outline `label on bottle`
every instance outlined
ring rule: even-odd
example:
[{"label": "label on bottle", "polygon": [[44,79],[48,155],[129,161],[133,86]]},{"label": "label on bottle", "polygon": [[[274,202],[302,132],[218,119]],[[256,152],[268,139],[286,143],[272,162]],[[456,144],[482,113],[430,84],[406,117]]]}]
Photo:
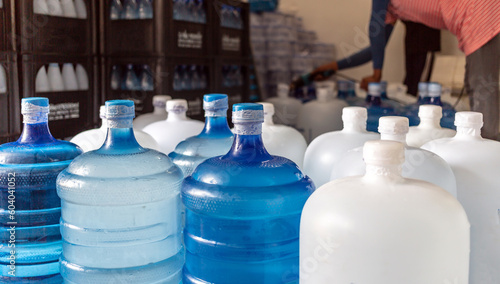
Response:
[{"label": "label on bottle", "polygon": [[64,120],[71,119],[78,119],[80,116],[80,106],[79,102],[73,102],[75,103],[70,103],[50,104],[49,122],[50,121]]},{"label": "label on bottle", "polygon": [[203,49],[203,34],[200,32],[189,32],[186,30],[182,31],[179,31],[178,34],[177,46],[180,48]]},{"label": "label on bottle", "polygon": [[227,51],[240,51],[241,49],[241,38],[239,37],[231,37],[230,35],[224,34],[222,37],[222,50]]}]

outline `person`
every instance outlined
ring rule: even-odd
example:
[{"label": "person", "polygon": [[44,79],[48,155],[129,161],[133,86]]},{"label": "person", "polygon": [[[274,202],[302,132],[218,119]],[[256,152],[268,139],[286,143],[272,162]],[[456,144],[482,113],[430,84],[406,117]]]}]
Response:
[{"label": "person", "polygon": [[447,29],[458,38],[459,48],[466,54],[466,74],[464,80],[464,86],[469,96],[472,110],[483,113],[484,119],[484,125],[482,131],[483,137],[494,139],[499,139],[499,114],[500,110],[499,99],[500,53],[500,0],[372,0],[372,9],[369,28],[370,47],[341,60],[329,63],[320,67],[313,71],[315,81],[324,79],[323,75],[325,70],[331,70],[335,71],[357,66],[373,60],[373,74],[362,79],[361,87],[366,89],[369,82],[377,82],[381,81],[385,48],[397,19],[420,23],[435,29]]},{"label": "person", "polygon": [[440,30],[434,29],[421,24],[403,20],[406,29],[405,38],[405,69],[406,75],[403,84],[407,86],[407,93],[413,96],[418,96],[418,85],[420,81],[428,82],[431,76],[431,72],[434,63],[435,53],[441,51],[441,34]]}]

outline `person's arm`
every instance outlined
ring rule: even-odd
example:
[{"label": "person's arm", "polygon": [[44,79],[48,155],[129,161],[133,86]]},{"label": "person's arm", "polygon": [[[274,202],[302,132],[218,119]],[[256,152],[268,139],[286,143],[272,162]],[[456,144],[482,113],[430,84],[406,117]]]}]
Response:
[{"label": "person's arm", "polygon": [[387,26],[393,26],[391,25],[386,25],[385,21],[388,7],[390,0],[372,0],[372,10],[370,19],[369,32],[370,44],[373,61],[373,75],[363,78],[360,86],[366,90],[368,83],[373,82],[380,82],[382,75],[382,70],[385,53],[386,41],[389,38],[390,34],[386,34],[386,30]]},{"label": "person's arm", "polygon": [[[341,60],[332,62],[321,66],[314,70],[313,73],[321,74],[325,71],[331,70],[335,71],[345,69],[359,66],[368,62],[372,60],[372,50],[370,46],[364,49]],[[385,26],[385,42],[387,43],[389,39],[392,32],[394,26],[390,24]],[[321,75],[317,75],[314,80],[321,80],[326,79]]]}]

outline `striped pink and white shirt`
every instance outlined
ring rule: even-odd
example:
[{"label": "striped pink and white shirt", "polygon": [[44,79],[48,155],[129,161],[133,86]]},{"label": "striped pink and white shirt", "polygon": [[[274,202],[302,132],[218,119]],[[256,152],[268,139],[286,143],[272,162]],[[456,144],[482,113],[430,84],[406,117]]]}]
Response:
[{"label": "striped pink and white shirt", "polygon": [[406,20],[421,23],[430,27],[438,29],[446,29],[456,35],[458,39],[460,49],[468,56],[500,33],[500,0],[390,0],[386,19],[386,23],[393,23],[398,19]]}]

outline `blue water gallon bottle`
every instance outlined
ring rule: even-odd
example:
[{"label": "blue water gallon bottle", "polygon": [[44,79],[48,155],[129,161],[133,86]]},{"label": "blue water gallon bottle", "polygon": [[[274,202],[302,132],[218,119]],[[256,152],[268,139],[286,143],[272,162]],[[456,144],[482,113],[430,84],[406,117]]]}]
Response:
[{"label": "blue water gallon bottle", "polygon": [[159,152],[141,147],[134,137],[132,126],[135,111],[133,101],[116,100],[106,102],[106,114],[108,130],[106,140],[99,150],[87,152],[76,159],[59,176],[57,182],[57,192],[62,201],[61,224],[61,233],[63,237],[63,252],[61,260],[61,273],[66,283],[157,283],[180,284],[184,258],[184,251],[182,243],[182,229],[180,187],[183,176],[179,168],[173,164],[167,156]]},{"label": "blue water gallon bottle", "polygon": [[311,180],[300,171],[296,164],[285,158],[271,155],[265,149],[261,136],[264,117],[263,106],[258,104],[235,104],[233,108],[233,118],[235,136],[233,146],[226,155],[212,158],[200,164],[191,176],[186,178],[182,187],[182,199],[186,209],[185,241],[186,249],[186,264],[184,268],[184,284],[201,284],[216,283],[220,284],[249,283],[269,284],[282,283],[298,283],[299,275],[299,225],[302,208],[315,187]]},{"label": "blue water gallon bottle", "polygon": [[59,173],[67,167],[73,159],[83,152],[73,143],[57,140],[51,135],[48,125],[49,102],[47,98],[22,98],[22,110],[24,127],[21,136],[16,142],[0,145],[0,236],[0,283],[61,283],[62,279],[59,273],[59,259],[62,249],[59,221],[61,214],[61,203],[56,191],[56,179]]},{"label": "blue water gallon bottle", "polygon": [[227,153],[233,144],[233,134],[230,129],[227,122],[228,96],[223,94],[209,94],[204,96],[203,105],[205,112],[205,127],[199,135],[191,137],[179,143],[173,152],[168,155],[172,160],[183,172],[186,177],[192,174],[196,167],[204,161],[209,158],[222,155]]}]

